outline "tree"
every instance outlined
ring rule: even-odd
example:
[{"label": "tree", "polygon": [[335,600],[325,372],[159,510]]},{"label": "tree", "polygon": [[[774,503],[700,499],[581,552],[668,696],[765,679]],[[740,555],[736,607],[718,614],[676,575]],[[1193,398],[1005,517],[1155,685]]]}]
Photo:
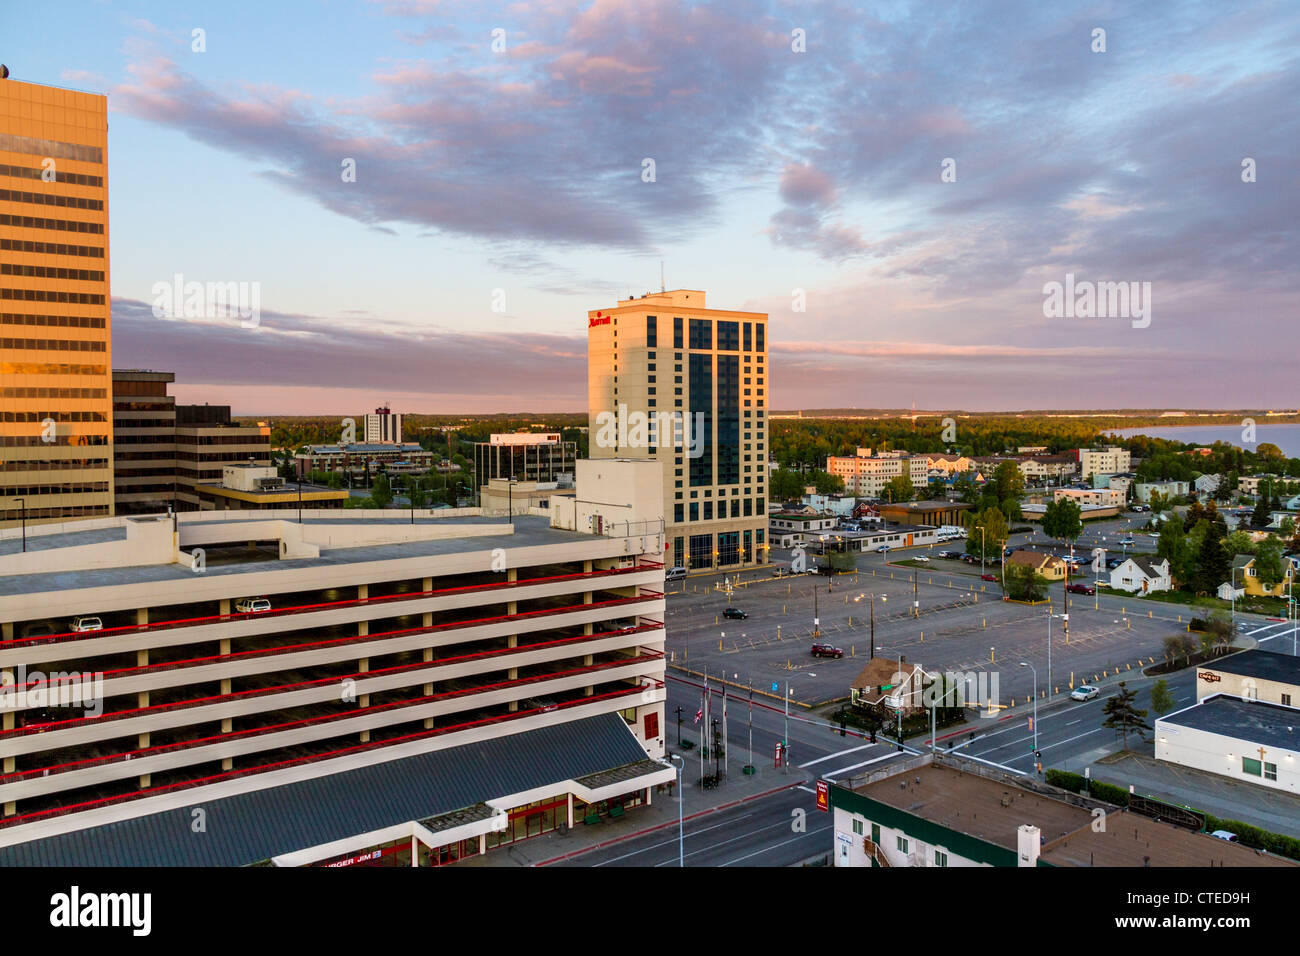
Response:
[{"label": "tree", "polygon": [[1163,657],[1171,663],[1182,657],[1186,663],[1190,663],[1190,657],[1198,648],[1198,641],[1189,632],[1184,632],[1166,637],[1163,641]]},{"label": "tree", "polygon": [[1182,522],[1172,518],[1162,523],[1157,549],[1157,555],[1168,560],[1170,567],[1170,574],[1176,586],[1181,587],[1189,581],[1195,569],[1195,552],[1183,528]]},{"label": "tree", "polygon": [[1014,600],[1031,602],[1041,600],[1046,594],[1048,581],[1027,565],[1019,564],[1008,564],[1004,572],[1007,595]]},{"label": "tree", "polygon": [[769,495],[774,499],[782,501],[801,498],[805,484],[803,476],[798,472],[784,468],[780,468],[769,478]]},{"label": "tree", "polygon": [[407,478],[407,494],[409,499],[410,507],[416,509],[420,509],[426,507],[428,500],[422,481],[417,477],[412,475]]},{"label": "tree", "polygon": [[891,502],[906,502],[912,500],[914,488],[909,477],[905,475],[899,475],[890,479],[881,495]]},{"label": "tree", "polygon": [[1010,499],[1018,500],[1025,487],[1024,477],[1017,462],[1008,460],[999,463],[993,474],[991,483],[999,502],[1003,503]]},{"label": "tree", "polygon": [[1001,557],[1004,544],[1008,537],[1008,526],[1005,516],[1000,509],[994,507],[978,512],[966,512],[967,540],[967,552],[986,561]]},{"label": "tree", "polygon": [[1000,507],[1009,522],[1020,521],[1023,516],[1018,498],[1008,498],[1003,500]]},{"label": "tree", "polygon": [[1285,580],[1284,564],[1281,543],[1278,539],[1270,535],[1257,545],[1254,567],[1257,580],[1264,589],[1270,591]]},{"label": "tree", "polygon": [[1193,581],[1193,587],[1196,592],[1210,594],[1214,593],[1220,585],[1228,581],[1231,575],[1232,556],[1211,525],[1211,531],[1206,534],[1202,540],[1196,561],[1196,571]]},{"label": "tree", "polygon": [[370,497],[376,508],[387,508],[392,503],[393,497],[387,473],[381,473],[375,477]]},{"label": "tree", "polygon": [[1248,532],[1237,530],[1227,535],[1224,543],[1232,558],[1238,555],[1255,553],[1256,546]]},{"label": "tree", "polygon": [[1162,678],[1153,685],[1151,692],[1151,708],[1158,717],[1170,711],[1176,706],[1176,702],[1169,688],[1168,681]]},{"label": "tree", "polygon": [[1267,495],[1261,491],[1257,498],[1256,503],[1251,515],[1250,522],[1251,526],[1255,528],[1264,528],[1269,524],[1270,518],[1269,504]]},{"label": "tree", "polygon": [[1069,498],[1060,498],[1048,504],[1042,519],[1042,529],[1048,537],[1072,544],[1082,534],[1081,508]]},{"label": "tree", "polygon": [[957,475],[953,485],[953,490],[959,500],[965,503],[974,504],[978,496],[973,477],[968,470]]},{"label": "tree", "polygon": [[1124,748],[1127,749],[1127,737],[1129,733],[1137,733],[1139,740],[1145,740],[1145,733],[1152,729],[1145,721],[1148,711],[1135,709],[1136,691],[1127,689],[1126,682],[1119,682],[1118,693],[1105,702],[1103,709],[1106,719],[1102,723],[1103,728],[1110,729],[1123,736]]}]

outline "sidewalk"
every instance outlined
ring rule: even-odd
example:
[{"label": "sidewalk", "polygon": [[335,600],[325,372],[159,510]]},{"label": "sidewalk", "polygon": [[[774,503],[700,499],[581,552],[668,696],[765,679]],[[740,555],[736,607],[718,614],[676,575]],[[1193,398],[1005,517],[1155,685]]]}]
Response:
[{"label": "sidewalk", "polygon": [[[578,820],[571,832],[556,831],[518,842],[461,862],[459,866],[542,866],[579,855],[588,850],[621,842],[658,830],[665,841],[677,839],[679,809],[677,796],[654,792],[651,805],[633,807],[621,818],[602,817],[599,823],[588,825]],[[699,786],[700,760],[698,752],[687,750],[684,777],[685,802],[681,810],[689,833],[691,820],[711,814],[743,802],[756,799],[799,785],[810,786],[808,773],[792,766],[788,774],[772,767],[770,754],[766,763],[758,762],[756,774],[746,775],[740,772],[747,754],[742,753],[731,761],[730,776],[716,789],[704,790]]]}]

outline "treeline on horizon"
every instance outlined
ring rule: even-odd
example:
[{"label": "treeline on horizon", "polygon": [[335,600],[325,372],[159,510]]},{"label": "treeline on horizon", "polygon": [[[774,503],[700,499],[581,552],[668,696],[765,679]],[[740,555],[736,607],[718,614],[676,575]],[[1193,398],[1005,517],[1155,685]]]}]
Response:
[{"label": "treeline on horizon", "polygon": [[[474,415],[428,415],[405,413],[403,417],[403,440],[417,442],[425,449],[453,459],[461,450],[460,446],[476,442],[487,442],[491,433],[560,431],[563,440],[577,442],[579,458],[587,453],[586,434],[577,430],[588,425],[586,413],[532,414],[511,413]],[[344,418],[353,418],[358,442],[364,440],[364,412],[349,416],[231,416],[242,424],[266,423],[270,428],[270,442],[273,449],[288,449],[296,451],[307,445],[335,444],[340,440]]]}]

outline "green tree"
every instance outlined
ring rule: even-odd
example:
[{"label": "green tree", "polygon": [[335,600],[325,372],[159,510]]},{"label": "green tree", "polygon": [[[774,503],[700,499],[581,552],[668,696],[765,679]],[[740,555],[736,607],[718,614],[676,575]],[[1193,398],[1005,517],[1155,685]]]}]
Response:
[{"label": "green tree", "polygon": [[803,475],[798,472],[784,468],[780,468],[769,478],[769,494],[774,500],[783,501],[797,499],[802,496],[805,483]]},{"label": "green tree", "polygon": [[1162,678],[1153,685],[1151,692],[1151,708],[1157,716],[1161,716],[1171,711],[1176,706],[1176,702],[1169,688],[1168,681]]},{"label": "green tree", "polygon": [[1043,516],[1042,525],[1044,533],[1049,537],[1072,545],[1082,533],[1081,509],[1078,504],[1067,498],[1061,498],[1048,504]]},{"label": "green tree", "polygon": [[831,494],[841,494],[844,490],[844,480],[839,476],[833,475],[821,470],[815,470],[807,474],[805,484],[813,484],[818,494],[826,495]]},{"label": "green tree", "polygon": [[1228,582],[1231,574],[1231,562],[1233,557],[1215,531],[1211,530],[1202,540],[1197,556],[1193,588],[1198,593],[1213,594],[1222,583]]},{"label": "green tree", "polygon": [[906,502],[912,500],[914,488],[909,477],[905,475],[896,475],[887,483],[882,493],[882,497],[891,502]]},{"label": "green tree", "polygon": [[1009,522],[1013,522],[1020,521],[1023,517],[1022,512],[1018,498],[1008,498],[1003,500],[1000,507]]},{"label": "green tree", "polygon": [[1027,601],[1039,601],[1046,595],[1049,582],[1027,565],[1017,564],[1008,564],[1004,571],[1005,586],[1007,595],[1014,600]]},{"label": "green tree", "polygon": [[953,490],[958,500],[973,505],[979,496],[971,473],[967,471],[958,474],[954,481]]},{"label": "green tree", "polygon": [[1251,526],[1255,528],[1264,528],[1269,524],[1270,518],[1269,502],[1267,496],[1261,491],[1258,497],[1250,519]]},{"label": "green tree", "polygon": [[392,501],[393,497],[387,473],[381,473],[375,477],[371,491],[370,499],[374,502],[373,507],[380,508],[388,508]]},{"label": "green tree", "polygon": [[1023,475],[1017,462],[1008,460],[999,463],[994,471],[991,482],[999,502],[1004,503],[1009,499],[1018,500],[1024,490],[1025,484]]},{"label": "green tree", "polygon": [[1102,724],[1103,728],[1110,729],[1123,736],[1124,748],[1127,749],[1127,735],[1135,732],[1140,740],[1145,740],[1145,733],[1153,728],[1144,721],[1148,710],[1139,710],[1134,706],[1136,691],[1127,689],[1126,682],[1119,682],[1118,693],[1106,701],[1103,707],[1105,718]]},{"label": "green tree", "polygon": [[1255,554],[1256,546],[1249,534],[1242,530],[1236,530],[1226,536],[1225,545],[1232,557],[1241,554]]},{"label": "green tree", "polygon": [[968,553],[987,561],[1001,557],[1004,545],[1009,536],[1007,519],[999,508],[993,507],[977,512],[966,512],[967,543],[966,548]]},{"label": "green tree", "polygon": [[1271,590],[1284,581],[1285,576],[1281,542],[1276,538],[1270,535],[1257,545],[1254,568],[1257,580],[1264,589]]},{"label": "green tree", "polygon": [[415,509],[421,509],[426,507],[428,502],[428,498],[423,486],[423,482],[416,476],[412,475],[407,478],[407,492],[410,506]]},{"label": "green tree", "polygon": [[1171,578],[1179,588],[1188,582],[1195,570],[1195,560],[1196,556],[1180,521],[1172,518],[1162,523],[1157,549],[1157,555],[1169,561]]}]

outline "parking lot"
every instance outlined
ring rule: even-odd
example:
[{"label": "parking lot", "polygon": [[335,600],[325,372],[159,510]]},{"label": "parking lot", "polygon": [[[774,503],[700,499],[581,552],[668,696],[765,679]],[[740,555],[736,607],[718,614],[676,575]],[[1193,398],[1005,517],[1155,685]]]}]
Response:
[{"label": "parking lot", "polygon": [[[874,601],[876,655],[904,658],[931,671],[997,672],[1001,702],[1029,703],[1037,676],[1039,692],[1048,689],[1048,619],[1061,611],[1061,585],[1052,586],[1052,602],[1032,606],[1002,601],[1000,584],[981,580],[979,566],[937,557],[939,550],[961,550],[962,541],[858,557],[858,572],[830,577],[809,574],[774,579],[769,568],[697,575],[670,584],[667,613],[668,651],[673,664],[693,672],[721,675],[734,682],[780,696],[788,679],[792,700],[814,705],[848,696],[850,684],[872,652],[871,608]],[[1063,694],[1072,685],[1132,670],[1161,653],[1161,639],[1185,629],[1186,615],[1180,608],[1118,597],[1071,595],[1068,644],[1062,619],[1051,618],[1051,684]],[[1123,519],[1110,528],[1090,528],[1097,547],[1106,546],[1126,529]],[[822,640],[843,650],[843,658],[813,657],[814,627]],[[1017,534],[1011,546],[1048,545],[1046,538]],[[932,560],[923,568],[896,564],[923,554]],[[727,606],[745,612],[745,619],[724,618]],[[788,561],[789,553],[772,552],[773,563]]]}]

